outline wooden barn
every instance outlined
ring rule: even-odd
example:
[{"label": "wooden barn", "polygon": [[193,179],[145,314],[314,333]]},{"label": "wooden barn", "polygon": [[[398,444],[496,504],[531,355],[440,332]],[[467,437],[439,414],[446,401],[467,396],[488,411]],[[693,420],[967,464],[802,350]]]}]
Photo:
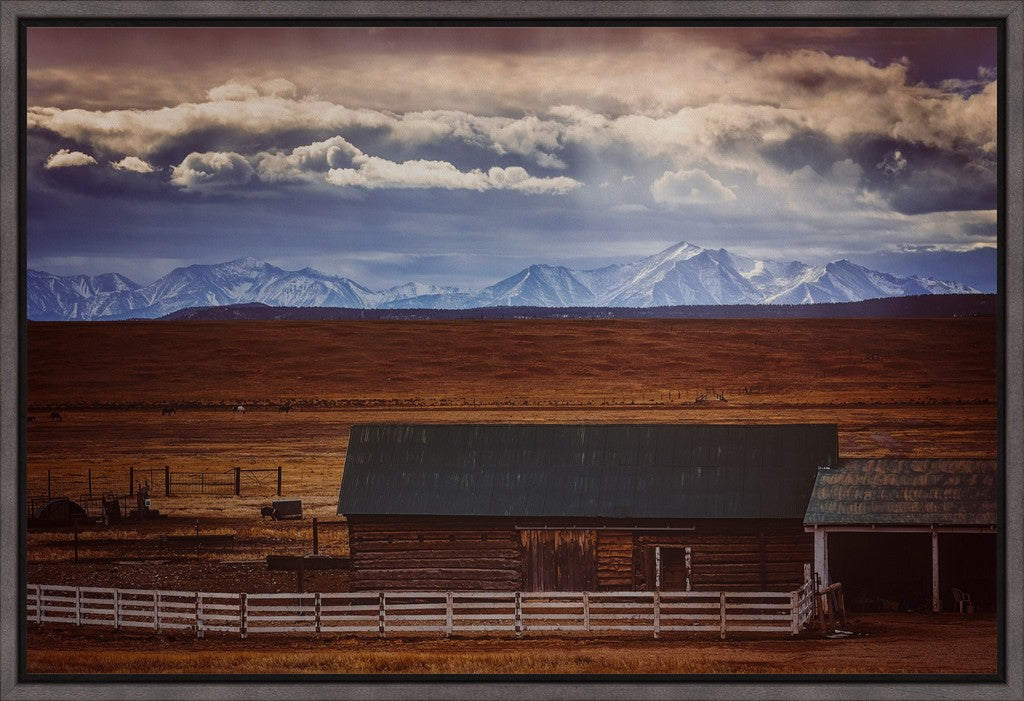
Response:
[{"label": "wooden barn", "polygon": [[357,425],[351,431],[338,509],[348,520],[353,590],[486,590],[523,591],[672,590],[791,590],[803,582],[803,565],[813,560],[813,540],[802,522],[818,469],[837,465],[837,429],[825,425]]},{"label": "wooden barn", "polygon": [[953,589],[970,594],[972,604],[990,610],[996,604],[997,542],[997,466],[995,460],[927,459],[843,459],[836,469],[819,472],[805,518],[806,528],[815,537],[815,570],[827,581],[841,581],[851,604],[860,608],[886,604],[906,609],[952,610],[957,604]]}]

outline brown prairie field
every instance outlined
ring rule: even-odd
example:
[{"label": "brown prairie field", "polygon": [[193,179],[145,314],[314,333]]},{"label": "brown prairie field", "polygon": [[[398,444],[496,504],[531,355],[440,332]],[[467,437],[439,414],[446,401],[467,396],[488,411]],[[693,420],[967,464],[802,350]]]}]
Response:
[{"label": "brown prairie field", "polygon": [[[369,422],[730,423],[836,423],[843,457],[995,457],[997,441],[997,344],[994,317],[944,319],[762,320],[596,320],[30,323],[28,329],[28,494],[83,494],[88,473],[93,491],[127,492],[129,466],[140,479],[154,469],[206,474],[213,483],[236,466],[246,470],[282,467],[282,494],[302,499],[305,522],[263,522],[257,512],[275,493],[276,475],[247,472],[242,496],[151,496],[166,520],[81,533],[78,565],[73,563],[68,532],[31,532],[28,536],[28,579],[38,583],[234,591],[290,591],[293,574],[265,571],[265,554],[310,552],[310,515],[330,522],[320,532],[321,552],[347,555],[346,531],[335,512],[350,425]],[[262,638],[257,650],[238,641],[151,635],[135,639],[52,628],[29,630],[29,672],[233,671],[398,672],[622,672],[628,658],[639,672],[995,672],[995,619],[942,614],[906,620],[913,633],[889,620],[863,619],[872,635],[840,641],[762,640],[682,644],[690,653],[674,656],[670,643],[622,639],[585,644],[577,656],[564,656],[566,641],[405,642],[404,646]],[[196,530],[234,534],[234,544],[201,552],[175,552],[162,536]],[[323,572],[306,579],[310,591],[339,591],[348,584],[342,573]],[[188,653],[202,648],[203,668],[194,670]],[[927,637],[929,655],[913,654]]]}]

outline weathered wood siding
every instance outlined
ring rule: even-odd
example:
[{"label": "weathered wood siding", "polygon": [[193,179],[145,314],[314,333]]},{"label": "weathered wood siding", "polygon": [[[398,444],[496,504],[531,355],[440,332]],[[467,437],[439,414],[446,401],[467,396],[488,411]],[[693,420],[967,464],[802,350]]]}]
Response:
[{"label": "weathered wood siding", "polygon": [[597,560],[596,555],[597,541],[595,531],[588,529],[568,529],[564,530],[521,530],[521,539],[525,560],[523,587],[526,591],[592,591],[596,589],[597,577]]},{"label": "weathered wood siding", "polygon": [[435,520],[392,518],[385,519],[349,517],[350,536],[351,590],[490,590],[513,591],[520,588],[522,581],[522,554],[518,533],[508,524],[490,522],[486,519],[439,522]]},{"label": "weathered wood siding", "polygon": [[598,530],[597,535],[597,588],[601,590],[620,591],[633,589],[633,533],[628,531]]},{"label": "weathered wood siding", "polygon": [[693,591],[789,590],[802,584],[803,565],[813,561],[813,542],[798,520],[716,520],[651,523],[651,530],[638,530],[644,523],[590,520],[586,521],[547,519],[535,521],[494,517],[431,518],[422,517],[349,516],[352,590],[500,590],[509,591],[652,590],[655,586],[654,547],[662,547],[661,589],[685,589],[685,547],[691,548],[690,584]]},{"label": "weathered wood siding", "polygon": [[802,585],[804,563],[813,561],[813,542],[811,536],[803,532],[800,524],[768,523],[745,524],[739,521],[697,527],[693,533],[682,532],[661,534],[639,532],[634,541],[633,559],[637,562],[635,588],[649,590],[655,587],[655,546],[662,546],[662,588],[680,588],[685,578],[683,548],[691,547],[691,589],[695,591],[718,591],[785,590]]}]

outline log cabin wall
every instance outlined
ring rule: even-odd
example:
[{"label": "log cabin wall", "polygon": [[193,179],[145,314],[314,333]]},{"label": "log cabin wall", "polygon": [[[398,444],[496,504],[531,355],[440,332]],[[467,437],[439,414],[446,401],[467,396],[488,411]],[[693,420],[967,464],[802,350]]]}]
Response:
[{"label": "log cabin wall", "polygon": [[352,590],[480,590],[515,591],[521,587],[523,567],[519,534],[510,523],[492,519],[428,519],[409,517],[354,517],[349,517],[349,538]]},{"label": "log cabin wall", "polygon": [[[631,521],[628,526],[608,520],[537,521],[491,517],[430,518],[353,516],[349,518],[352,590],[605,590],[651,590],[655,588],[655,546],[661,549],[661,590],[685,590],[687,575],[693,591],[787,591],[802,584],[803,565],[813,561],[813,540],[797,520],[720,520],[659,522],[644,532],[642,522]],[[686,548],[690,549],[690,568],[686,568]]]},{"label": "log cabin wall", "polygon": [[598,530],[597,535],[597,589],[608,591],[633,590],[633,563],[634,551],[632,531]]},{"label": "log cabin wall", "polygon": [[[748,523],[738,520],[696,524],[692,532],[681,531],[664,533],[638,532],[633,540],[634,588],[648,590],[655,589],[656,575],[655,547],[660,547],[661,581],[661,590],[683,590],[688,573],[692,591],[785,591],[801,586],[803,578],[803,564],[813,562],[813,541],[811,535],[804,532],[800,521],[773,521]],[[685,569],[685,548],[690,548],[690,570]]]}]

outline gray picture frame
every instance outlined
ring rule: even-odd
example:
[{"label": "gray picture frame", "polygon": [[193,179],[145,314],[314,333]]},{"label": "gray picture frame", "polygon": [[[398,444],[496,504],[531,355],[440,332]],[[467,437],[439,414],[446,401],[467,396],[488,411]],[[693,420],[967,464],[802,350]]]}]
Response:
[{"label": "gray picture frame", "polygon": [[[692,699],[703,698],[796,699],[807,698],[864,699],[906,698],[1024,699],[1024,568],[1022,504],[1024,500],[1024,434],[1022,430],[1022,329],[1024,318],[1024,125],[1024,0],[877,2],[802,1],[765,3],[744,1],[692,2],[683,0],[566,2],[470,0],[466,2],[382,1],[324,2],[165,0],[153,2],[54,2],[11,0],[0,5],[0,108],[3,117],[0,138],[0,290],[0,564],[0,699],[235,699],[519,699]],[[1005,67],[1005,131],[1006,153],[1004,225],[1004,350],[1007,361],[1001,397],[1005,413],[1005,621],[1005,680],[1001,682],[849,680],[841,678],[804,681],[688,681],[592,682],[569,679],[478,681],[409,682],[397,677],[385,681],[333,683],[242,681],[27,683],[20,680],[20,594],[19,465],[24,433],[18,398],[25,388],[22,372],[24,322],[18,317],[22,255],[19,236],[18,115],[19,62],[18,49],[19,20],[26,18],[260,18],[488,18],[493,19],[610,17],[632,22],[648,19],[763,19],[767,13],[777,19],[878,20],[913,18],[943,21],[968,18],[1003,19],[1006,24]]]}]

